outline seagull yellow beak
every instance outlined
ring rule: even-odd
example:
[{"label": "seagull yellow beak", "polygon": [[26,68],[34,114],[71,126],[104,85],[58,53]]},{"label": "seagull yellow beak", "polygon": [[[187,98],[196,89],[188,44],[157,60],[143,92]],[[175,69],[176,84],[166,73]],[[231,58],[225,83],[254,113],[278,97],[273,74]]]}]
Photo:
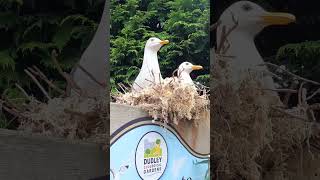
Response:
[{"label": "seagull yellow beak", "polygon": [[163,40],[159,42],[161,43],[159,44],[164,45],[169,43],[169,40]]},{"label": "seagull yellow beak", "polygon": [[199,65],[193,65],[192,68],[192,70],[199,70],[203,69],[203,67]]},{"label": "seagull yellow beak", "polygon": [[296,21],[296,17],[294,15],[287,13],[268,13],[266,14],[261,16],[261,17],[263,21],[266,25],[286,25]]}]

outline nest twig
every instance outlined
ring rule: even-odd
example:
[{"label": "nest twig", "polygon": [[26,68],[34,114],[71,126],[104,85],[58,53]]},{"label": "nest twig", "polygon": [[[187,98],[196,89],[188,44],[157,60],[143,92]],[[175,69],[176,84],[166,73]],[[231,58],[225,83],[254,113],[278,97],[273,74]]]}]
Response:
[{"label": "nest twig", "polygon": [[[192,123],[196,124],[204,118],[209,114],[209,96],[208,92],[206,88],[197,88],[197,86],[187,85],[183,84],[179,82],[176,76],[171,78],[165,78],[162,82],[158,84],[154,84],[149,87],[147,87],[140,91],[130,91],[121,84],[119,84],[121,89],[125,93],[119,93],[113,96],[117,103],[126,104],[140,107],[148,112],[153,117],[165,123],[170,123],[179,124],[180,121],[189,121]],[[199,94],[198,91],[202,91]]]},{"label": "nest twig", "polygon": [[[6,99],[0,101],[2,105],[2,109],[18,118],[19,125],[18,129],[29,132],[41,134],[47,136],[62,137],[72,139],[89,139],[94,142],[105,143],[106,141],[106,129],[105,125],[107,110],[107,94],[101,94],[102,98],[93,98],[81,94],[81,89],[76,84],[68,73],[63,72],[56,58],[56,54],[53,50],[52,55],[52,59],[57,67],[58,73],[64,77],[69,87],[73,88],[76,92],[75,96],[66,97],[66,91],[65,91],[58,87],[38,68],[36,66],[30,67],[24,70],[25,72],[39,88],[48,101],[42,102],[33,97],[30,96],[19,84],[14,84],[28,100],[29,102],[23,106],[25,108],[20,108],[15,104],[11,103],[11,101]],[[58,97],[51,97],[41,82],[63,95]]]},{"label": "nest twig", "polygon": [[[289,75],[290,79],[285,79],[275,73],[271,73],[280,81],[292,82],[289,88],[271,89],[261,88],[260,77],[254,74],[249,74],[240,82],[240,87],[234,85],[228,79],[228,68],[227,64],[230,58],[235,58],[225,54],[230,46],[228,41],[228,37],[238,24],[234,19],[234,26],[227,30],[225,26],[221,29],[222,33],[220,39],[216,52],[213,65],[215,74],[214,79],[214,84],[211,88],[211,102],[212,128],[211,132],[212,140],[211,145],[213,152],[212,157],[219,157],[219,160],[213,161],[216,167],[211,174],[215,174],[215,178],[222,180],[237,179],[265,179],[264,175],[276,172],[279,174],[289,175],[285,165],[290,157],[295,157],[297,152],[305,148],[312,154],[310,147],[314,142],[310,139],[320,133],[318,121],[315,112],[320,112],[320,107],[319,103],[310,104],[310,100],[315,97],[320,93],[319,89],[308,95],[308,90],[305,84],[310,83],[314,86],[319,86],[320,83],[302,77],[271,63],[265,63],[260,66],[268,66],[273,69],[280,70],[281,74]],[[285,93],[284,102],[283,104],[264,91],[271,91]],[[299,99],[297,104],[290,104],[291,108],[285,109],[283,105],[287,106],[291,98]],[[275,177],[280,179],[283,177]]]}]

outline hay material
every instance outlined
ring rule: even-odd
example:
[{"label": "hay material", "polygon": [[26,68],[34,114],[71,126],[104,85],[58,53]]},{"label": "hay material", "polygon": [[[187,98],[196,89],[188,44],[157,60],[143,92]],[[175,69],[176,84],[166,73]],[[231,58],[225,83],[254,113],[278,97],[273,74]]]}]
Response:
[{"label": "hay material", "polygon": [[[286,164],[287,160],[295,156],[304,146],[308,145],[310,138],[313,137],[313,128],[315,124],[308,112],[308,107],[305,102],[303,96],[299,97],[302,101],[294,107],[290,108],[285,108],[283,104],[279,102],[279,98],[269,91],[264,89],[261,83],[262,76],[258,72],[246,74],[246,78],[240,82],[240,86],[232,84],[228,79],[228,67],[224,62],[228,61],[223,57],[217,55],[214,69],[215,83],[212,87],[211,92],[211,108],[212,126],[211,133],[212,139],[211,146],[215,172],[212,173],[220,180],[242,179],[251,180],[258,180],[267,178],[269,174],[274,173],[273,179],[289,179],[290,173],[287,169]],[[299,92],[304,91],[301,87]]]},{"label": "hay material", "polygon": [[89,139],[95,142],[101,142],[105,141],[106,135],[105,123],[107,116],[106,100],[102,101],[104,98],[95,99],[78,96],[71,96],[73,97],[59,98],[54,98],[45,103],[40,103],[39,101],[33,100],[28,104],[29,109],[22,113],[23,117],[19,119],[20,123],[19,129],[28,132],[40,134],[46,136],[59,137],[71,139]]},{"label": "hay material", "polygon": [[[31,133],[39,134],[46,136],[65,138],[73,140],[79,139],[98,143],[107,144],[107,119],[109,119],[109,106],[107,88],[101,85],[101,91],[94,97],[89,97],[87,93],[78,87],[70,74],[63,72],[56,57],[58,56],[54,50],[52,53],[52,59],[58,70],[58,73],[66,80],[66,90],[61,89],[54,84],[40,69],[35,66],[30,67],[24,70],[27,75],[31,78],[43,94],[46,100],[38,100],[29,94],[20,86],[17,83],[16,86],[22,93],[28,101],[22,104],[17,104],[7,99],[1,100],[2,108],[9,113],[13,115],[14,119],[12,120],[17,120],[19,124],[18,130],[25,131]],[[47,92],[47,89],[56,91],[60,94],[51,97],[53,93]],[[95,82],[99,82],[92,77],[92,75],[86,72],[89,77]]]},{"label": "hay material", "polygon": [[[155,119],[161,120],[166,123],[171,123],[178,124],[182,121],[187,121],[196,125],[201,122],[201,120],[209,114],[209,107],[210,105],[208,95],[206,90],[202,90],[193,86],[187,85],[180,83],[176,77],[164,79],[162,83],[151,86],[146,88],[139,92],[133,92],[119,93],[114,96],[117,103],[126,104],[139,107],[145,110]],[[199,89],[200,90],[201,96],[199,93]]]}]

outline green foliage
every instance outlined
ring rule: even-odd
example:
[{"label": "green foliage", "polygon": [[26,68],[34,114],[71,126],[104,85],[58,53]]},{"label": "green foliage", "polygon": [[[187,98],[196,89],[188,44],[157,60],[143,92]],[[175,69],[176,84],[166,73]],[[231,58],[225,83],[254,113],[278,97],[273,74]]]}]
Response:
[{"label": "green foliage", "polygon": [[0,64],[0,68],[4,70],[9,69],[11,69],[13,72],[15,68],[15,63],[14,59],[10,54],[9,50],[2,50],[4,51],[0,51],[0,60],[1,58]]},{"label": "green foliage", "polygon": [[146,149],[145,154],[150,154],[151,153],[150,149]]},{"label": "green foliage", "polygon": [[[101,17],[104,1],[99,0],[95,1],[87,0],[44,1],[0,0],[0,91],[8,90],[6,96],[17,100],[13,103],[18,104],[24,103],[20,95],[14,87],[14,83],[21,85],[26,91],[39,99],[43,96],[31,80],[23,70],[26,68],[34,65],[38,67],[57,85],[63,89],[65,86],[65,82],[59,74],[58,74],[51,58],[51,54],[54,49],[58,52],[58,59],[60,64],[64,71],[70,72],[75,63],[79,60],[83,52],[90,42],[96,30]],[[46,87],[49,93],[56,93],[48,87]]]},{"label": "green foliage", "polygon": [[1,113],[0,116],[0,128],[3,129],[8,129],[10,126],[12,121],[10,121],[6,118],[4,114]]},{"label": "green foliage", "polygon": [[320,41],[309,41],[300,43],[292,44],[288,44],[284,46],[283,46],[278,50],[276,58],[278,62],[282,64],[285,63],[289,70],[297,74],[307,78],[312,79],[316,81],[320,81]]},{"label": "green foliage", "polygon": [[[114,91],[118,83],[131,84],[138,74],[142,63],[144,46],[148,38],[155,36],[161,39],[167,39],[171,42],[162,48],[159,53],[159,62],[162,75],[165,77],[171,76],[173,71],[184,61],[189,61],[195,64],[199,64],[207,68],[199,74],[209,74],[209,0],[145,0],[141,1],[137,0],[120,1],[112,0],[111,3],[111,67],[111,86]],[[207,78],[210,76],[201,76]],[[192,72],[195,74],[198,72]]]},{"label": "green foliage", "polygon": [[199,75],[196,79],[196,81],[201,83],[202,84],[208,85],[210,82],[210,74],[206,74],[204,75]]},{"label": "green foliage", "polygon": [[161,142],[160,138],[159,140],[158,138],[156,141],[156,144],[160,144]]}]

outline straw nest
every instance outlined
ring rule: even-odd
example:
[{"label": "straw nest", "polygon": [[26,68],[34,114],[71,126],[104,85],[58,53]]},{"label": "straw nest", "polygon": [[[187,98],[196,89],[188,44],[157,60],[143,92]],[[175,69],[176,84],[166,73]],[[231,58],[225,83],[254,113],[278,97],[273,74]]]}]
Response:
[{"label": "straw nest", "polygon": [[[38,100],[16,83],[16,87],[25,95],[26,102],[17,104],[9,99],[2,99],[1,101],[2,109],[14,116],[13,120],[17,121],[19,125],[17,129],[19,130],[46,136],[65,138],[73,140],[79,139],[84,140],[88,140],[92,142],[103,143],[107,143],[107,120],[109,115],[108,108],[109,104],[107,91],[106,87],[102,87],[100,92],[94,97],[89,97],[84,91],[79,88],[68,73],[63,72],[57,60],[55,50],[52,53],[52,59],[57,68],[59,74],[65,79],[67,86],[66,90],[58,88],[40,69],[35,66],[30,67],[24,70],[26,74],[32,79],[34,83],[43,95],[44,99]],[[88,77],[93,78],[93,76],[87,72]]]},{"label": "straw nest", "polygon": [[185,121],[196,125],[202,121],[204,117],[209,118],[209,105],[210,107],[208,91],[204,88],[201,88],[193,86],[183,84],[175,77],[171,77],[163,80],[160,84],[156,84],[152,86],[146,88],[141,91],[137,92],[131,91],[124,93],[118,93],[113,96],[116,102],[122,104],[126,104],[139,107],[147,111],[153,118],[161,121],[165,123],[171,123],[178,124],[183,121]]},{"label": "straw nest", "polygon": [[212,81],[211,98],[211,138],[212,140],[211,144],[213,168],[213,179],[217,178],[220,180],[233,180],[244,179],[249,180],[272,179],[292,179],[293,174],[288,170],[287,163],[289,159],[297,156],[302,149],[307,149],[310,154],[317,153],[311,150],[310,145],[319,132],[319,126],[313,109],[314,105],[307,103],[307,90],[304,85],[311,82],[304,82],[306,80],[295,75],[293,79],[301,82],[297,90],[286,90],[280,91],[284,94],[294,94],[290,97],[298,99],[298,103],[289,107],[285,104],[276,96],[268,90],[263,89],[261,82],[261,74],[258,72],[247,73],[245,77],[237,87],[228,80],[227,64],[228,58],[218,55],[215,58],[215,62],[212,76],[216,79]]},{"label": "straw nest", "polygon": [[108,112],[107,111],[105,94],[103,97],[96,99],[78,96],[73,96],[62,98],[54,98],[49,100],[45,103],[35,100],[31,100],[28,105],[28,109],[21,114],[19,129],[28,132],[41,134],[45,136],[59,137],[71,139],[86,139],[91,141],[105,143],[106,139],[106,130],[105,125]]}]

